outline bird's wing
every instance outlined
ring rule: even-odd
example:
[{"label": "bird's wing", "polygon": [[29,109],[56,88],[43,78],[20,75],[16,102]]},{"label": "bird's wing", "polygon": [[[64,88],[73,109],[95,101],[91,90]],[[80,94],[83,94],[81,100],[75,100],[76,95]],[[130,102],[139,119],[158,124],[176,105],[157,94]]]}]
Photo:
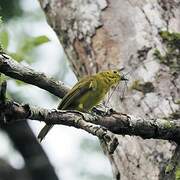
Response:
[{"label": "bird's wing", "polygon": [[[79,98],[85,93],[90,90],[96,90],[97,85],[96,81],[91,78],[85,77],[87,78],[85,78],[81,80],[77,83],[76,84],[64,97],[58,107],[58,109],[66,109],[71,103],[75,101]],[[43,129],[40,132],[38,136],[38,138],[40,141],[41,142],[49,131],[53,126],[54,125],[45,125]]]},{"label": "bird's wing", "polygon": [[78,82],[64,97],[58,107],[58,109],[65,109],[73,102],[79,98],[85,93],[88,91],[93,90],[95,90],[97,86],[97,84],[95,80],[91,78],[87,79],[87,76],[86,79],[83,79]]}]

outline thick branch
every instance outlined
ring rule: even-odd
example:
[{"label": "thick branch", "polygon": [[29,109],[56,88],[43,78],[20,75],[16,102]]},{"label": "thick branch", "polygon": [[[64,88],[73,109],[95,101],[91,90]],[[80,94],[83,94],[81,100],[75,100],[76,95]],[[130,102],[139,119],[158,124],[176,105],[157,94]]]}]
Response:
[{"label": "thick branch", "polygon": [[[59,124],[69,126],[71,126],[82,129],[94,135],[103,140],[107,143],[108,151],[110,154],[113,153],[116,148],[118,144],[118,141],[114,134],[106,129],[99,126],[90,122],[85,121],[88,116],[92,117],[91,115],[87,114],[82,114],[81,112],[75,111],[66,111],[50,110],[42,108],[36,107],[31,107],[28,105],[20,105],[14,102],[9,101],[4,104],[5,105],[0,104],[0,115],[5,117],[5,122],[13,122],[27,119],[34,120],[44,121],[47,124]],[[2,123],[1,121],[0,124]]]},{"label": "thick branch", "polygon": [[63,82],[56,81],[52,78],[47,77],[46,75],[42,73],[36,72],[32,69],[17,62],[10,57],[5,54],[0,54],[0,72],[15,79],[16,79],[20,80],[29,84],[31,84],[48,91],[53,94],[61,98],[67,93],[68,89],[64,84]]},{"label": "thick branch", "polygon": [[[48,124],[60,124],[70,126],[74,126],[74,127],[83,129],[90,133],[99,137],[100,138],[104,137],[107,133],[107,132],[111,131],[116,134],[127,135],[135,135],[140,136],[145,139],[149,139],[149,138],[169,140],[175,141],[176,143],[180,144],[180,121],[171,121],[164,119],[150,119],[147,121],[143,119],[125,115],[117,112],[113,112],[109,115],[102,116],[83,113],[76,111],[49,110],[47,109],[35,107],[31,107],[28,105],[23,106],[15,103],[9,102],[3,110],[2,110],[6,117],[6,121],[11,121],[22,120],[27,118],[32,120],[36,120],[43,121]],[[104,129],[96,125],[100,125],[104,127],[110,131],[107,131]]]}]

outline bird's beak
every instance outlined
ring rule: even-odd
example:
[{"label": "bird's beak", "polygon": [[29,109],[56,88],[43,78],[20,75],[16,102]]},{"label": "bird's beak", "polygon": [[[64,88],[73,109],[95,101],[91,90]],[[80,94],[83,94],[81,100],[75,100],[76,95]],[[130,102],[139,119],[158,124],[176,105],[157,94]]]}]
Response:
[{"label": "bird's beak", "polygon": [[122,82],[123,81],[128,81],[128,80],[123,74],[121,77]]}]

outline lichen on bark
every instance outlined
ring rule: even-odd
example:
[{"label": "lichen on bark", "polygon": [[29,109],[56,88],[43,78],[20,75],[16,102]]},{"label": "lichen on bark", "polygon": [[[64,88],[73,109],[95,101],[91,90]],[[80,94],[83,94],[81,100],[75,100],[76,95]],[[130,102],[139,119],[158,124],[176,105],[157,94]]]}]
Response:
[{"label": "lichen on bark", "polygon": [[87,74],[92,74],[91,70],[90,70],[89,66],[94,66],[95,59],[94,58],[94,53],[91,44],[92,43],[91,38],[96,32],[96,29],[102,26],[101,15],[102,11],[108,6],[106,0],[79,0],[73,1],[75,0],[62,1],[58,0],[46,1],[40,0],[41,6],[48,15],[47,16],[48,21],[57,34],[60,40],[63,45],[67,55],[71,62],[72,67],[74,71],[78,77]]},{"label": "lichen on bark", "polygon": [[166,49],[164,54],[163,54],[159,51],[161,50],[155,49],[154,55],[159,62],[169,67],[172,74],[174,73],[178,73],[180,70],[180,33],[174,32],[164,31],[160,31],[159,34],[162,40],[162,41],[165,45],[165,49]]}]

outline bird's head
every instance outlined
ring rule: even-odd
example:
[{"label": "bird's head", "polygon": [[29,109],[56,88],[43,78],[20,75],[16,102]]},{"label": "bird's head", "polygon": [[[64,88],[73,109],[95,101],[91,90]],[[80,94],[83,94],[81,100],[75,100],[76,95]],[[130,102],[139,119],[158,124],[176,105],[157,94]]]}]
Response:
[{"label": "bird's head", "polygon": [[121,81],[128,81],[128,80],[121,72],[121,70],[107,70],[109,71],[104,71],[99,73],[99,75],[100,75],[107,79],[107,82],[110,82],[108,83],[112,85],[116,84]]}]

